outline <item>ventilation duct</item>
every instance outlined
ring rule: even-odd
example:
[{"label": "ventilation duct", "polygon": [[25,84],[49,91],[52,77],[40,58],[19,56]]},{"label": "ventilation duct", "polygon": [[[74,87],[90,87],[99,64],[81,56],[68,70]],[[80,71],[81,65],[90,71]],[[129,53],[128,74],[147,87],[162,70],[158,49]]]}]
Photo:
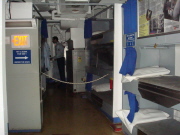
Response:
[{"label": "ventilation duct", "polygon": [[34,19],[30,19],[32,20],[6,20],[5,25],[7,30],[8,29],[19,29],[19,28],[23,29],[32,28],[36,28],[37,27],[36,20]]},{"label": "ventilation duct", "polygon": [[[57,5],[57,13],[60,14],[83,14],[87,15],[85,14],[89,14],[91,13],[91,9],[90,6],[84,5]],[[81,3],[85,1],[86,0],[59,0],[56,2],[60,3],[69,2],[76,2]],[[88,3],[88,0],[87,1]]]}]

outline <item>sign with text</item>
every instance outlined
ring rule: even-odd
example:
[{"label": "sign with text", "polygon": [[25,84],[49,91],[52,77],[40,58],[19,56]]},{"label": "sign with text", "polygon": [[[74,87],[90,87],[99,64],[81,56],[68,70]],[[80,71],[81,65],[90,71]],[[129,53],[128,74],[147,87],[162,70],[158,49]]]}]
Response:
[{"label": "sign with text", "polygon": [[126,37],[126,45],[127,47],[131,46],[135,46],[135,33],[131,33],[133,34],[127,34]]},{"label": "sign with text", "polygon": [[11,35],[11,44],[12,48],[29,48],[30,46],[30,35],[26,34],[21,35],[17,34],[18,35]]},{"label": "sign with text", "polygon": [[31,50],[13,50],[13,64],[31,64]]}]

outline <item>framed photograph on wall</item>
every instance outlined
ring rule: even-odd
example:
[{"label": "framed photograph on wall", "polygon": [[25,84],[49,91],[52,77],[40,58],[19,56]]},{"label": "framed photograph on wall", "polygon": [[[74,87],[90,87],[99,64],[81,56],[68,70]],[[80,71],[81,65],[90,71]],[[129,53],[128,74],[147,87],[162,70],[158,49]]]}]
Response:
[{"label": "framed photograph on wall", "polygon": [[138,37],[142,37],[155,35],[159,35],[166,34],[174,32],[180,32],[180,18],[179,20],[180,14],[180,0],[138,0],[138,23],[139,21],[138,28]]}]

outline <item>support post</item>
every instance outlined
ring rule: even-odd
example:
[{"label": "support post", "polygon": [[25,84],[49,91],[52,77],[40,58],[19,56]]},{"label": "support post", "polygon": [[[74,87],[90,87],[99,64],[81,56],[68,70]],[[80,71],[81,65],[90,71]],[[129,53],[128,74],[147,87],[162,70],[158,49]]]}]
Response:
[{"label": "support post", "polygon": [[122,33],[123,33],[122,29],[123,25],[122,22],[123,18],[122,13],[122,7],[121,9],[122,4],[115,4],[114,7],[114,66],[113,83],[113,118],[117,117],[116,112],[117,110],[121,110],[122,108],[122,85],[121,81],[122,75],[118,73],[122,64],[122,54],[123,44],[122,46],[123,41],[123,37]]}]

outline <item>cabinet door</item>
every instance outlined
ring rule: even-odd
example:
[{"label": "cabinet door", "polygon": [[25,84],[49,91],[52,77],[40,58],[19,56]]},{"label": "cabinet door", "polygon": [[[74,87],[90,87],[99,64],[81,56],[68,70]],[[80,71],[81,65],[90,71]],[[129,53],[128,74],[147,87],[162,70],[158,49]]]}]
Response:
[{"label": "cabinet door", "polygon": [[76,70],[85,70],[85,50],[73,50],[73,69]]}]

